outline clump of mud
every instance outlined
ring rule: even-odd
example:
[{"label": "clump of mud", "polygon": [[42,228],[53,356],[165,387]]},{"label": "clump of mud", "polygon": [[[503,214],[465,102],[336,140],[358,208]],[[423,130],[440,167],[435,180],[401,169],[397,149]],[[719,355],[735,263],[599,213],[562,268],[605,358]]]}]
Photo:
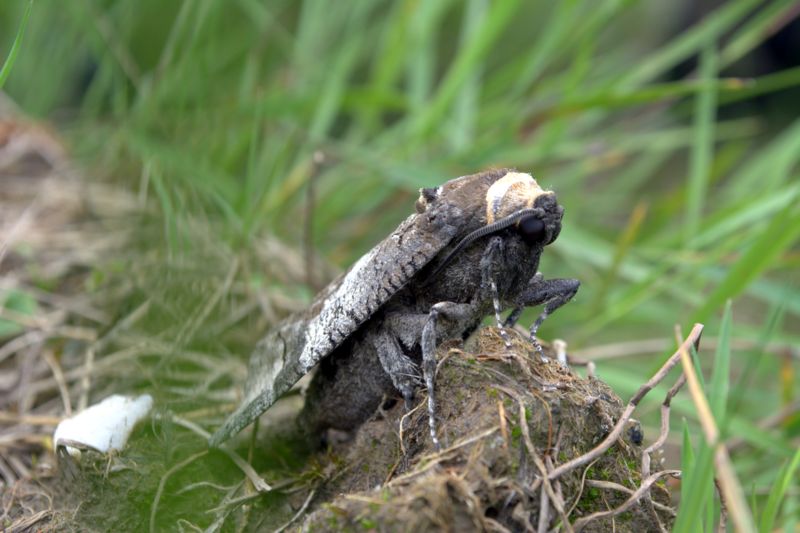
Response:
[{"label": "clump of mud", "polygon": [[623,411],[622,402],[605,383],[593,378],[583,379],[553,359],[542,361],[529,341],[510,331],[512,346],[509,350],[495,328],[484,328],[464,347],[442,346],[437,383],[439,433],[443,450],[433,450],[424,401],[408,414],[400,401],[382,411],[360,429],[352,442],[338,445],[330,453],[329,480],[317,490],[316,508],[299,527],[306,531],[366,530],[391,531],[535,531],[539,527],[597,531],[656,531],[670,527],[675,514],[667,506],[670,496],[662,483],[652,485],[649,495],[616,515],[587,519],[591,514],[619,508],[641,484],[641,433],[634,425],[611,448],[591,461],[544,484],[546,474],[562,464],[591,450],[607,436]]}]

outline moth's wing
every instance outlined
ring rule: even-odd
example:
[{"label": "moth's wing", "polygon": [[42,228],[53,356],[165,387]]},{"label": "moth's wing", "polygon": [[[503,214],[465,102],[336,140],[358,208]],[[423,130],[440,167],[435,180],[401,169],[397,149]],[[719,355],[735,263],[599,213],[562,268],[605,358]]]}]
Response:
[{"label": "moth's wing", "polygon": [[430,212],[411,215],[395,231],[366,254],[347,272],[333,282],[317,296],[308,311],[300,316],[291,318],[269,333],[259,344],[251,357],[244,399],[237,409],[210,439],[211,446],[217,446],[251,423],[323,358],[329,354],[354,332],[448,244],[458,232],[457,224],[450,222],[457,218],[457,213],[442,212],[433,217]]},{"label": "moth's wing", "polygon": [[304,333],[308,322],[302,316],[292,317],[288,319],[272,330],[259,342],[250,357],[244,398],[235,411],[211,437],[208,443],[215,448],[247,426],[276,401],[278,397],[290,389],[304,374],[293,361],[296,357],[298,347],[302,346]]}]

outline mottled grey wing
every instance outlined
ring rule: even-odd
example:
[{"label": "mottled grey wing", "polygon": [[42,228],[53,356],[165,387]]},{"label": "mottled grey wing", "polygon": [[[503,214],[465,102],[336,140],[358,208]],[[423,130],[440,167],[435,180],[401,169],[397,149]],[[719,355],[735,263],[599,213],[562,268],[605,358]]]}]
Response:
[{"label": "mottled grey wing", "polygon": [[453,239],[458,230],[456,226],[446,223],[453,218],[442,212],[438,217],[425,213],[411,215],[388,237],[366,254],[345,274],[330,285],[317,296],[308,313],[289,319],[273,330],[259,343],[251,358],[244,398],[239,407],[210,439],[211,446],[217,446],[251,423],[314,366],[353,333]]}]

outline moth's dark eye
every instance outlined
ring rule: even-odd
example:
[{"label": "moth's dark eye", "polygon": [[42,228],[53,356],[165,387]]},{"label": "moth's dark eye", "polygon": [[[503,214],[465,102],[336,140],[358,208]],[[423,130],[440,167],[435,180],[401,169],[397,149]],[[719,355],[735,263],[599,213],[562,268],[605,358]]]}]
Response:
[{"label": "moth's dark eye", "polygon": [[545,236],[545,224],[540,219],[533,215],[529,215],[521,219],[518,224],[518,232],[525,242],[529,244],[534,244],[543,240]]}]

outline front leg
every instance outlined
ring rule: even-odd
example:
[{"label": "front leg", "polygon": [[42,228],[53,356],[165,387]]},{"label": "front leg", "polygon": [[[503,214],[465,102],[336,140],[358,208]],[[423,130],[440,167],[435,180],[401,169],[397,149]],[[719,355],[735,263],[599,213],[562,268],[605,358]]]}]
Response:
[{"label": "front leg", "polygon": [[[492,271],[498,257],[502,256],[503,245],[503,241],[500,237],[496,236],[490,239],[481,259],[480,263],[481,275],[481,291],[488,294],[492,301],[494,310],[496,324],[507,349],[511,349],[511,343],[505,328],[501,315],[503,309],[500,300],[498,289]],[[483,296],[481,294],[477,295],[477,300],[483,300]]]},{"label": "front leg", "polygon": [[531,339],[542,357],[544,357],[542,349],[536,337],[537,332],[542,323],[551,313],[571,300],[579,289],[580,283],[577,279],[558,279],[544,280],[541,273],[537,273],[526,288],[516,299],[516,306],[506,322],[506,326],[512,327],[520,315],[523,308],[544,304],[543,310],[530,329]]},{"label": "front leg", "polygon": [[[422,331],[421,340],[423,374],[428,392],[428,411],[430,432],[432,441],[436,450],[442,448],[437,436],[435,414],[436,410],[435,395],[435,379],[437,366],[436,353],[437,323],[442,318],[462,325],[474,322],[477,312],[480,321],[478,309],[474,304],[462,304],[451,302],[440,302],[432,306]],[[458,331],[463,331],[466,327],[458,327]]]}]

